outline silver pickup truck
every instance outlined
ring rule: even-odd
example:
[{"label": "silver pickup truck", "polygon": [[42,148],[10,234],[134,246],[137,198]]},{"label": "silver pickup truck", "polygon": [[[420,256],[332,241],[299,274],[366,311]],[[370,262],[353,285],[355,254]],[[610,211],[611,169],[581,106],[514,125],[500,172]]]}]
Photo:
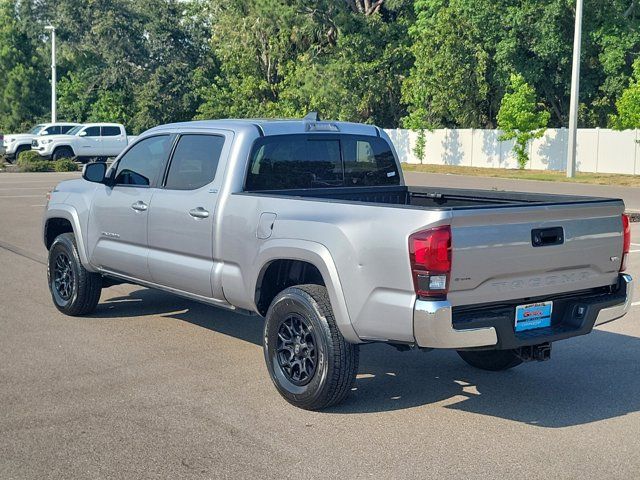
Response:
[{"label": "silver pickup truck", "polygon": [[265,316],[264,355],[271,379],[288,402],[306,409],[319,409],[341,402],[352,388],[358,369],[359,344],[384,341],[401,349],[455,349],[468,364],[486,370],[504,370],[530,360],[548,360],[552,342],[589,333],[593,327],[625,315],[632,303],[632,278],[624,273],[631,232],[622,200],[572,196],[405,186],[396,152],[386,134],[376,126],[319,120],[313,116],[291,121],[237,120],[201,121],[160,126],[144,133],[108,167],[102,163],[86,164],[82,179],[61,182],[51,194],[44,218],[44,241],[49,253],[48,278],[54,305],[67,315],[87,315],[96,309],[102,289],[120,281],[156,288],[219,307]]}]

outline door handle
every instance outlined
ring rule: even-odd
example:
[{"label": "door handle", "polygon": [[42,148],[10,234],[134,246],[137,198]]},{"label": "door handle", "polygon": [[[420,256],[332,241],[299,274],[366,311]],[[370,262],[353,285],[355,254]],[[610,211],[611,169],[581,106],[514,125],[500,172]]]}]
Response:
[{"label": "door handle", "polygon": [[199,207],[192,209],[189,211],[189,215],[195,218],[203,219],[208,217],[209,216],[209,212],[205,209],[202,207]]},{"label": "door handle", "polygon": [[133,203],[131,206],[132,209],[136,211],[143,212],[147,210],[148,209],[148,205],[141,201],[140,201]]}]

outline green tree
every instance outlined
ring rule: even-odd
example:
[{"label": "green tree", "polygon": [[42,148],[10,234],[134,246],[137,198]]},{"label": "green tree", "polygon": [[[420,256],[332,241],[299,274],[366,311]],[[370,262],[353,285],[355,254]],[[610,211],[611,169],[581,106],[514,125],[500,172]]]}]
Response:
[{"label": "green tree", "polygon": [[214,75],[215,62],[208,39],[211,26],[209,4],[202,1],[181,2],[177,0],[149,0],[143,3],[124,0],[107,0],[79,3],[74,0],[44,0],[43,7],[58,28],[60,65],[59,102],[60,117],[81,121],[119,121],[135,133],[162,123],[193,119],[202,100],[198,94],[200,88],[211,83],[205,79]]},{"label": "green tree", "polygon": [[616,130],[633,129],[640,128],[640,59],[637,59],[633,64],[634,73],[629,85],[624,91],[616,103],[617,114],[612,115],[610,119],[610,126]]},{"label": "green tree", "polygon": [[[499,107],[513,71],[523,74],[551,115],[549,124],[562,127],[568,119],[574,0],[295,0],[148,0],[139,3],[128,0],[0,0],[0,129],[20,129],[49,116],[49,42],[43,26],[54,23],[58,34],[58,110],[60,119],[79,121],[105,119],[124,122],[135,133],[160,123],[200,118],[263,116],[299,116],[316,109],[325,117],[411,128],[460,127],[495,128]],[[606,126],[629,85],[633,61],[640,53],[640,2],[629,0],[585,0],[579,121],[582,126]]]},{"label": "green tree", "polygon": [[199,117],[204,118],[239,117],[270,117],[280,115],[278,102],[283,80],[283,69],[286,62],[295,58],[297,52],[306,50],[312,39],[307,36],[302,24],[305,16],[297,15],[296,7],[289,2],[278,0],[267,0],[262,2],[226,0],[220,3],[213,13],[213,30],[212,43],[215,55],[220,63],[220,74],[216,76],[212,84],[203,94],[206,98],[199,110]]},{"label": "green tree", "polygon": [[[570,79],[575,2],[566,0],[415,0],[417,20],[410,30],[415,63],[403,85],[403,100],[408,105],[409,115],[404,121],[406,126],[429,125],[440,127],[471,127],[494,128],[500,100],[509,84],[510,74],[515,71],[522,73],[539,94],[542,102],[551,113],[553,126],[564,126],[568,120]],[[604,126],[613,110],[615,102],[628,82],[634,57],[640,54],[640,8],[629,0],[585,0],[583,31],[580,124],[586,126]]]},{"label": "green tree", "polygon": [[419,129],[417,132],[416,142],[414,147],[413,152],[422,164],[424,160],[426,152],[426,133],[424,129]]},{"label": "green tree", "polygon": [[197,109],[204,100],[199,94],[202,87],[212,84],[210,78],[216,75],[217,69],[216,62],[209,42],[211,27],[211,13],[207,3],[200,1],[182,2],[174,0],[153,0],[154,8],[150,10],[145,7],[138,12],[144,26],[143,47],[146,60],[143,65],[143,81],[134,83],[132,90],[135,103],[131,116],[133,131],[141,131],[159,124],[192,120],[197,113]]},{"label": "green tree", "polygon": [[316,2],[269,0],[265,2],[229,1],[221,3],[214,16],[213,39],[214,50],[220,65],[220,73],[202,95],[208,98],[200,108],[199,116],[203,118],[268,116],[301,116],[315,109],[326,118],[374,123],[395,128],[405,112],[401,99],[401,84],[411,61],[408,51],[406,31],[413,15],[409,0],[336,2],[328,0]]},{"label": "green tree", "polygon": [[416,0],[415,5],[417,20],[409,31],[413,42],[411,50],[416,60],[402,88],[403,100],[408,106],[409,114],[402,123],[409,128],[473,127],[478,128],[490,126],[500,98],[491,77],[491,52],[486,45],[491,44],[496,32],[501,30],[495,19],[499,17],[493,1],[487,0]]},{"label": "green tree", "polygon": [[550,116],[549,112],[540,109],[536,99],[536,92],[525,80],[521,74],[512,74],[510,78],[510,85],[502,100],[497,118],[499,127],[503,132],[499,139],[503,141],[515,139],[514,150],[518,162],[519,168],[524,169],[529,160],[528,151],[528,144],[533,139],[542,137],[547,126]]},{"label": "green tree", "polygon": [[411,63],[407,33],[413,15],[410,6],[404,2],[380,2],[376,8],[376,2],[353,2],[350,10],[342,7],[328,10],[326,15],[333,19],[337,33],[335,41],[318,53],[312,48],[287,63],[280,98],[287,113],[299,116],[311,110],[318,110],[326,118],[377,124],[384,127],[396,128],[406,112],[401,100],[401,84]]},{"label": "green tree", "polygon": [[30,38],[30,26],[27,18],[18,11],[16,2],[7,0],[0,0],[0,129],[6,132],[21,130],[44,118],[48,112],[49,98],[48,78],[46,75],[48,63],[39,54],[37,48],[38,44]]}]

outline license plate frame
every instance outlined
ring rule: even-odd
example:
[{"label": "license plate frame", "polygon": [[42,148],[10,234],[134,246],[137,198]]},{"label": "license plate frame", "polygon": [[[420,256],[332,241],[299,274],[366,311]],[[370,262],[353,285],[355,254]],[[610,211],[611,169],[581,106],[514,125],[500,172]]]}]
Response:
[{"label": "license plate frame", "polygon": [[547,301],[545,302],[537,302],[529,304],[525,304],[516,306],[514,326],[516,333],[543,328],[550,327],[553,310],[553,301]]}]

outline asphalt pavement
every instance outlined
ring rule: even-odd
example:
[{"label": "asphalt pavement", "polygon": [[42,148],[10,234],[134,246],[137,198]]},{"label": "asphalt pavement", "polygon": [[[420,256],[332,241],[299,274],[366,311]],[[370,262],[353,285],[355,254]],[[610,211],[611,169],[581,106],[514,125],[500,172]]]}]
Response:
[{"label": "asphalt pavement", "polygon": [[[261,347],[262,318],[242,316],[141,287],[122,285],[105,289],[96,313],[86,318],[65,317],[53,307],[46,285],[45,251],[41,239],[41,219],[47,190],[71,174],[0,174],[0,479],[91,478],[444,478],[486,479],[497,478],[638,478],[640,461],[640,304],[625,318],[605,326],[587,336],[556,343],[550,362],[526,364],[504,373],[481,372],[464,364],[454,352],[399,352],[386,345],[362,346],[360,369],[355,389],[344,404],[323,412],[307,412],[292,407],[279,396],[267,375]],[[629,273],[640,274],[640,224],[634,224]],[[431,185],[439,178],[419,177]]]}]

